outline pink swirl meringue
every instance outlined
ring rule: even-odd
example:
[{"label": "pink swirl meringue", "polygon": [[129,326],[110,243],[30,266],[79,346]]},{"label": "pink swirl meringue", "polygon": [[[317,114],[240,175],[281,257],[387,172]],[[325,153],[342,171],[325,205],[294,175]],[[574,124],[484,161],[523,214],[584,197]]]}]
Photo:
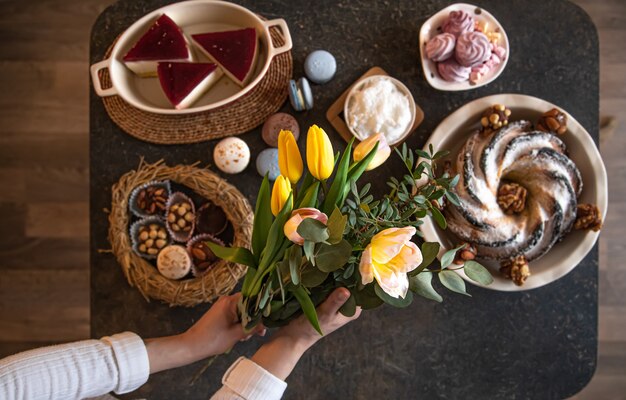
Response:
[{"label": "pink swirl meringue", "polygon": [[438,71],[442,79],[446,81],[453,82],[464,82],[468,80],[471,72],[471,68],[460,65],[453,57],[447,60],[437,64]]},{"label": "pink swirl meringue", "polygon": [[464,33],[458,37],[455,52],[455,56],[458,63],[466,67],[471,67],[477,64],[482,63],[490,59],[492,51],[491,50],[491,45],[487,37],[483,33],[477,32],[467,32],[469,33]]},{"label": "pink swirl meringue", "polygon": [[457,11],[451,11],[449,15],[447,20],[443,23],[442,28],[443,32],[452,34],[457,37],[464,33],[474,31],[475,27],[474,20],[472,16],[468,13],[464,11],[461,10]]},{"label": "pink swirl meringue", "polygon": [[456,37],[449,33],[443,33],[438,35],[437,35],[429,40],[426,45],[426,53],[428,58],[435,62],[440,62],[445,60],[453,56],[455,49]]}]

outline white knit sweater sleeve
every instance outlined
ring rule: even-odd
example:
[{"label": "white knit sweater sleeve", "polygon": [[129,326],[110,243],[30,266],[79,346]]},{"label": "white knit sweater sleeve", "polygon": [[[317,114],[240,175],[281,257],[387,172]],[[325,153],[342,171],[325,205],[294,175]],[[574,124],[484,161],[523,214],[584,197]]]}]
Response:
[{"label": "white knit sweater sleeve", "polygon": [[0,399],[79,399],[101,395],[109,392],[124,393],[135,390],[146,382],[149,376],[149,360],[145,345],[140,337],[130,331],[97,340],[88,340],[61,345],[46,347],[25,352],[0,360]]},{"label": "white knit sweater sleeve", "polygon": [[224,375],[222,379],[222,388],[211,397],[211,400],[277,400],[281,398],[288,384],[245,357],[240,357],[231,366]]}]

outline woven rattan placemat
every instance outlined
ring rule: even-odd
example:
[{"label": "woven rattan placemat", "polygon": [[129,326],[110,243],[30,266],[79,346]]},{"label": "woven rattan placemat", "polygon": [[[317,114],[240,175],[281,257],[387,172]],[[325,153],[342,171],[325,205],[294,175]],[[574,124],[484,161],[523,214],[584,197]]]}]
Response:
[{"label": "woven rattan placemat", "polygon": [[[143,141],[160,144],[178,144],[195,143],[244,133],[260,125],[272,114],[278,111],[288,96],[288,83],[291,78],[293,65],[291,50],[274,57],[264,78],[250,92],[233,102],[217,109],[193,114],[169,115],[149,113],[131,106],[117,95],[103,98],[105,109],[113,121],[125,132]],[[278,47],[284,44],[283,36],[277,28],[270,28],[273,43]],[[109,70],[102,70],[100,77],[104,88],[110,86]],[[114,44],[112,44],[105,57],[109,56]]]}]

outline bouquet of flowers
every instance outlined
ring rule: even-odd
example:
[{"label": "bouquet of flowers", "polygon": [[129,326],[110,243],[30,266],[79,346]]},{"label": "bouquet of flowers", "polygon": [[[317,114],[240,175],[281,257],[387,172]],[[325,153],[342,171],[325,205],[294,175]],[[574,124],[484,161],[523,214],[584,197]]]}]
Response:
[{"label": "bouquet of flowers", "polygon": [[206,243],[218,257],[245,265],[249,268],[243,282],[239,311],[244,328],[251,329],[260,322],[270,327],[283,325],[303,313],[321,335],[315,308],[337,287],[346,287],[352,294],[340,311],[347,316],[353,316],[357,306],[367,309],[375,308],[385,303],[395,307],[406,307],[411,303],[415,294],[440,302],[442,298],[432,286],[433,275],[437,275],[443,286],[454,292],[466,294],[464,280],[451,269],[463,268],[470,279],[485,284],[491,283],[492,277],[483,266],[472,260],[465,261],[464,266],[453,264],[456,254],[468,245],[462,245],[444,252],[439,266],[432,266],[440,250],[440,243],[426,242],[419,247],[412,241],[423,218],[431,216],[443,230],[447,226],[440,209],[444,201],[459,203],[453,189],[459,179],[446,173],[437,176],[434,160],[445,157],[447,152],[409,150],[405,144],[396,152],[402,159],[407,171],[401,179],[392,176],[388,183],[391,191],[380,199],[374,199],[368,183],[360,187],[357,183],[363,173],[384,163],[392,151],[381,134],[371,136],[353,148],[352,140],[342,154],[334,154],[331,142],[323,129],[313,124],[308,131],[306,142],[306,171],[294,135],[288,131],[280,131],[278,144],[280,175],[271,188],[268,177],[264,178],[259,191],[255,211],[251,249],[220,246],[214,243]]}]

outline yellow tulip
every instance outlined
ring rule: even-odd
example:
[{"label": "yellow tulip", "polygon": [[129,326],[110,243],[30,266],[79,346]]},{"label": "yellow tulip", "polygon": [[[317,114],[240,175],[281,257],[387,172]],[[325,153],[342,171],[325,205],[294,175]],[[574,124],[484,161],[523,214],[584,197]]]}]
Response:
[{"label": "yellow tulip", "polygon": [[280,130],[278,138],[278,161],[281,174],[288,178],[291,184],[296,184],[303,174],[303,163],[299,149],[293,133],[287,130]]},{"label": "yellow tulip", "polygon": [[370,283],[375,279],[384,291],[391,296],[397,298],[405,298],[409,288],[407,273],[418,267],[423,259],[421,252],[415,243],[409,241],[416,232],[415,227],[406,227],[402,228],[391,228],[383,230],[374,236],[362,254],[359,267],[363,285]]},{"label": "yellow tulip", "polygon": [[354,161],[357,162],[365,158],[378,142],[378,147],[375,155],[371,160],[366,168],[367,171],[375,169],[387,160],[391,153],[391,149],[387,142],[386,138],[381,132],[370,136],[362,141],[355,147],[353,155]]},{"label": "yellow tulip", "polygon": [[331,175],[334,168],[334,157],[332,145],[325,131],[316,125],[314,125],[309,128],[307,136],[307,145],[306,152],[308,169],[312,176],[319,180],[325,180]]},{"label": "yellow tulip", "polygon": [[314,208],[301,208],[293,211],[289,220],[284,224],[284,233],[287,238],[294,243],[303,246],[304,240],[297,231],[298,227],[303,220],[307,218],[313,218],[321,222],[326,225],[328,221],[327,215]]},{"label": "yellow tulip", "polygon": [[272,191],[271,200],[271,210],[273,215],[276,216],[280,213],[291,193],[292,189],[289,180],[282,175],[279,175],[274,183]]}]

